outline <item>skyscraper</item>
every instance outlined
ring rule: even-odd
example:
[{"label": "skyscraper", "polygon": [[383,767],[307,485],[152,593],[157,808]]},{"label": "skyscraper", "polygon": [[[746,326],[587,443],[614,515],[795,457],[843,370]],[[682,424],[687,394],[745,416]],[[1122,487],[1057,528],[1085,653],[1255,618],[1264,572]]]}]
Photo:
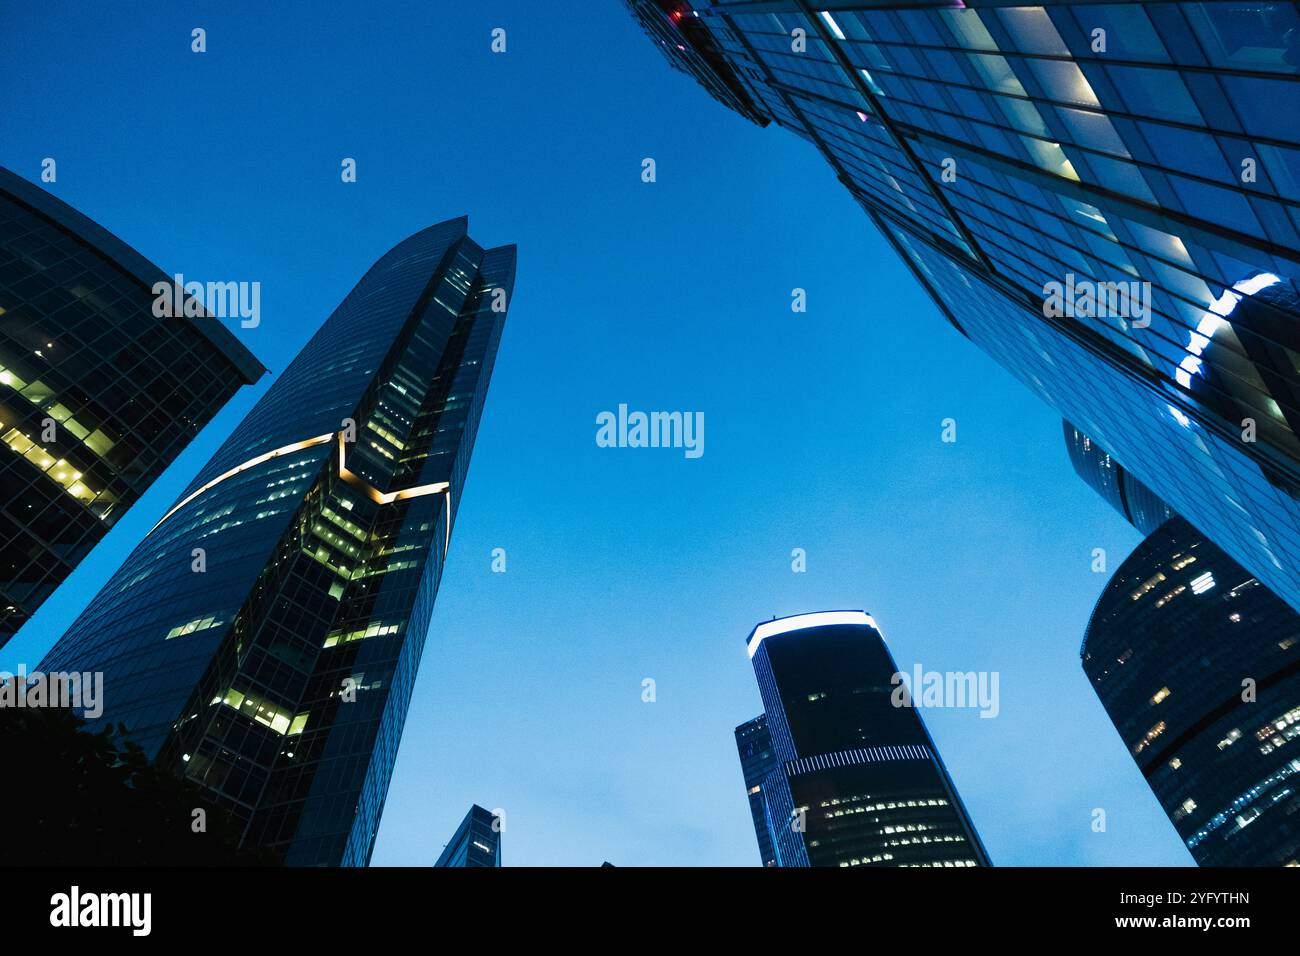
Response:
[{"label": "skyscraper", "polygon": [[1175,517],[1150,534],[1115,572],[1094,609],[1081,652],[1083,668],[1132,757],[1194,858],[1204,866],[1300,865],[1300,615],[1185,520]]},{"label": "skyscraper", "polygon": [[735,738],[741,764],[742,773],[757,839],[762,866],[775,866],[775,853],[766,817],[763,781],[776,766],[765,713],[735,728]]},{"label": "skyscraper", "polygon": [[434,867],[498,867],[502,866],[500,828],[492,812],[476,804],[471,808],[435,863]]},{"label": "skyscraper", "polygon": [[[1113,575],[1094,609],[1081,650],[1084,670],[1143,775],[1195,859],[1203,865],[1255,865],[1299,862],[1300,830],[1294,821],[1300,805],[1292,795],[1300,761],[1287,747],[1300,733],[1300,615],[1202,534],[1137,483],[1097,442],[1065,423],[1065,435],[1072,462],[1082,478],[1147,536]],[[1254,739],[1243,740],[1242,725],[1256,724]]]},{"label": "skyscraper", "polygon": [[290,864],[366,864],[371,853],[513,285],[515,247],[484,249],[468,237],[465,217],[427,228],[398,244],[370,269],[48,655],[43,669],[104,672],[104,721],[124,724],[147,755],[199,783],[245,822],[243,844],[271,849]]},{"label": "skyscraper", "polygon": [[627,0],[669,61],[750,120],[777,122],[815,145],[952,323],[1064,416],[1115,454],[1135,478],[1213,539],[1293,607],[1300,608],[1300,371],[1300,296],[1293,281],[1300,266],[1300,129],[1295,122],[1300,14],[1295,3],[877,2],[782,0]]},{"label": "skyscraper", "polygon": [[154,315],[154,284],[173,280],[129,246],[46,191],[0,167],[0,646],[4,645],[241,386],[255,382],[266,370],[221,322],[204,312],[187,318]]},{"label": "skyscraper", "polygon": [[897,668],[872,618],[861,611],[831,611],[798,615],[759,624],[748,636],[747,646],[763,699],[775,764],[762,783],[766,818],[778,866],[988,866],[988,858],[916,708],[894,705]]}]

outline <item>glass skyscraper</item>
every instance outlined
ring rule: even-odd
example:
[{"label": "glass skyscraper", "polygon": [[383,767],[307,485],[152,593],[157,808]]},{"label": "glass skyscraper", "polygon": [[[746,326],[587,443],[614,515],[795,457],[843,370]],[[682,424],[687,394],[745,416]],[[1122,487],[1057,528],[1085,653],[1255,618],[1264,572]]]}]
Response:
[{"label": "glass skyscraper", "polygon": [[1070,421],[1124,462],[1125,468],[1295,608],[1300,608],[1300,302],[1294,282],[1300,262],[1300,128],[1297,122],[1300,14],[1293,2],[1064,2],[928,3],[779,0],[627,0],[672,65],[698,78],[714,96],[750,119],[784,125],[818,149],[952,323]]},{"label": "glass skyscraper", "polygon": [[189,317],[159,317],[154,314],[154,283],[173,281],[138,252],[51,194],[0,167],[0,646],[4,645],[241,386],[255,382],[266,370],[221,322],[205,313]]},{"label": "glass skyscraper", "polygon": [[762,866],[775,866],[775,853],[767,820],[763,790],[763,781],[776,766],[765,713],[735,728],[735,738],[741,764],[742,773],[757,839]]},{"label": "glass skyscraper", "polygon": [[747,645],[765,707],[774,765],[761,783],[765,817],[778,866],[930,866],[959,867],[989,865],[988,857],[915,706],[895,706],[897,668],[873,619],[862,611],[830,611],[793,616],[759,624],[748,636]]},{"label": "glass skyscraper", "polygon": [[497,820],[491,811],[474,804],[435,863],[434,867],[501,867],[501,833]]},{"label": "glass skyscraper", "polygon": [[365,865],[371,853],[513,285],[515,247],[481,248],[468,235],[465,217],[430,227],[404,240],[375,263],[47,656],[42,670],[104,672],[104,722],[123,723],[146,754],[199,784],[244,822],[243,845],[266,848],[291,865]]},{"label": "glass skyscraper", "polygon": [[1083,667],[1108,714],[1152,790],[1198,864],[1210,866],[1300,865],[1300,615],[1185,520],[1174,517],[1148,536],[1110,579],[1090,620],[1082,650]]}]

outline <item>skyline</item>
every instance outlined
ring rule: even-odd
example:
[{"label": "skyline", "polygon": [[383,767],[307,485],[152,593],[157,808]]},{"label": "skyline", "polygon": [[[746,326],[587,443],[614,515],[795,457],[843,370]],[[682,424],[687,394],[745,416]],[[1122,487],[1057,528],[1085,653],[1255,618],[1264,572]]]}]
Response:
[{"label": "skyline", "polygon": [[[753,863],[752,835],[731,730],[760,709],[738,640],[758,619],[827,607],[865,607],[876,615],[901,667],[1000,670],[1006,701],[998,722],[939,712],[925,716],[995,862],[1189,863],[1078,670],[1077,645],[1105,577],[1087,570],[1091,547],[1106,546],[1114,567],[1140,538],[1073,476],[1060,441],[1060,419],[951,329],[807,145],[729,116],[665,66],[619,7],[596,25],[611,41],[592,52],[594,65],[628,80],[611,95],[582,88],[560,118],[631,99],[654,133],[621,130],[595,157],[548,146],[543,125],[506,137],[541,164],[498,195],[480,184],[501,171],[492,161],[451,196],[420,176],[417,149],[395,148],[381,174],[362,156],[356,186],[337,184],[339,144],[307,136],[293,167],[320,171],[310,187],[247,164],[232,119],[213,136],[215,155],[194,156],[186,168],[151,163],[148,183],[121,174],[157,150],[157,143],[98,143],[109,157],[93,159],[45,123],[25,123],[0,146],[0,162],[33,179],[33,156],[62,155],[58,195],[171,272],[263,281],[265,322],[243,341],[277,374],[367,262],[415,228],[468,211],[482,235],[516,238],[521,248],[520,299],[505,337],[470,482],[374,861],[425,864],[471,802],[510,809],[511,863]],[[107,575],[173,499],[264,386],[237,398],[94,554],[61,595],[0,655],[0,666],[38,659]],[[456,14],[452,50],[477,69],[508,74],[512,95],[560,55],[562,27],[515,9],[495,14],[511,32],[511,51],[495,62],[487,49],[494,13]],[[597,448],[595,415],[625,402],[636,408],[702,408],[709,419],[709,451],[697,462],[664,451]],[[1062,701],[1064,753],[1044,753],[1076,792],[1065,798],[1056,779],[1027,781],[1014,750],[1049,746],[1036,719]],[[572,749],[532,755],[535,708]],[[191,197],[207,218],[161,227],[169,195]],[[306,103],[320,126],[340,105],[324,101],[358,77],[345,74]],[[179,101],[195,95],[186,60],[162,62]],[[338,44],[355,28],[386,36],[381,26],[343,19],[321,27]],[[1088,811],[1098,805],[1117,807],[1108,834],[1090,833]],[[916,349],[936,362],[920,382],[898,367]],[[990,558],[999,560],[1016,593],[991,595]],[[789,287],[809,288],[809,313],[789,313]],[[621,800],[629,822],[575,800]],[[58,41],[81,44],[94,36],[93,15]],[[62,78],[46,93],[69,108],[75,78]],[[809,573],[790,574],[790,548],[808,549]],[[538,404],[540,370],[571,366],[583,374],[551,376]],[[1040,800],[1009,781],[1042,787],[1051,825],[1039,821]],[[959,442],[940,444],[940,421],[958,418]],[[640,183],[640,160],[657,157],[659,182]],[[545,755],[586,786],[549,779]],[[739,244],[752,256],[745,276],[729,276]],[[131,101],[108,81],[99,110]],[[507,548],[509,571],[491,574],[491,548]],[[672,806],[673,839],[648,811]],[[640,702],[642,678],[657,679],[658,702]],[[152,25],[174,36],[184,18],[161,16]],[[607,719],[632,738],[592,736]],[[507,754],[506,768],[475,760],[484,751]],[[1025,607],[1023,587],[1042,588],[1041,606]],[[487,726],[458,750],[445,739]],[[99,52],[92,44],[74,58],[81,69]],[[596,193],[607,205],[600,216],[584,205]],[[657,249],[683,249],[665,269]],[[641,542],[638,563],[627,561],[628,542]],[[967,627],[972,651],[952,638]],[[863,490],[864,475],[886,479]]]},{"label": "skyline", "polygon": [[[1297,4],[926,4],[841,2],[817,7],[802,0],[626,0],[669,65],[693,78],[723,105],[762,126],[775,123],[814,145],[954,327],[1086,434],[1119,483],[1117,507],[1141,529],[1147,502],[1126,502],[1126,488],[1161,511],[1173,507],[1241,562],[1242,570],[1297,608],[1294,541],[1300,527],[1296,339],[1300,295],[1290,277],[1300,265],[1294,161],[1300,152],[1285,110],[1294,99],[1294,39],[1300,18]],[[1219,756],[1242,732],[1227,728],[1217,747],[1166,768],[1184,794],[1176,808],[1153,786],[1192,852],[1204,833],[1234,836],[1250,824],[1253,843],[1277,846],[1280,862],[1294,861],[1289,820],[1300,804],[1286,776],[1300,765],[1280,752],[1276,772],[1246,763],[1230,774]],[[1160,576],[1124,597],[1178,648],[1216,642],[1212,632],[1243,617],[1219,618],[1203,599],[1204,580],[1143,600]],[[1129,708],[1144,733],[1136,742],[1103,693],[1109,712],[1134,753],[1163,734],[1182,706],[1218,709],[1166,653],[1148,689]],[[1232,710],[1260,725],[1262,754],[1284,749],[1295,713],[1283,689],[1268,718]],[[1116,643],[1117,674],[1127,675],[1131,651]],[[1291,637],[1265,633],[1264,644],[1288,651]],[[1096,548],[1092,571],[1107,571],[1106,551]],[[1245,647],[1227,660],[1251,670]],[[1106,808],[1095,807],[1095,829],[1106,830]],[[1180,614],[1199,623],[1189,632],[1173,623]],[[955,419],[945,419],[945,441],[955,440]],[[1076,471],[1090,477],[1071,445]],[[1223,791],[1204,781],[1228,777]]]}]

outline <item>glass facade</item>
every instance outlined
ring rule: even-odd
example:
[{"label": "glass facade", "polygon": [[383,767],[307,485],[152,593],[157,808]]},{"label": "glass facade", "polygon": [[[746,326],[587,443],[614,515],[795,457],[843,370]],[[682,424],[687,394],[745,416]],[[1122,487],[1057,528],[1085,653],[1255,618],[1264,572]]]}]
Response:
[{"label": "glass facade", "polygon": [[266,371],[226,328],[211,316],[155,317],[153,284],[172,281],[162,271],[115,237],[50,194],[0,168],[0,647],[8,640],[242,385],[253,383]]},{"label": "glass facade", "polygon": [[765,714],[759,716],[735,728],[735,738],[752,818],[755,829],[762,866],[775,866],[775,853],[767,823],[762,781],[776,766]]},{"label": "glass facade", "polygon": [[960,867],[989,865],[988,857],[916,708],[894,704],[897,668],[872,618],[858,610],[799,615],[760,624],[748,636],[747,645],[763,699],[774,765],[762,782],[764,814],[778,866],[889,866]]},{"label": "glass facade", "polygon": [[399,243],[370,269],[41,664],[44,670],[103,671],[106,705],[101,721],[125,724],[145,753],[202,785],[245,822],[244,844],[269,849],[292,865],[364,865],[370,857],[513,285],[515,247],[484,249],[470,240],[463,217],[431,227]]},{"label": "glass facade", "polygon": [[1208,866],[1300,865],[1300,615],[1186,521],[1175,517],[1150,534],[1112,576],[1089,622],[1082,654],[1083,667],[1108,714],[1152,790],[1197,863]]},{"label": "glass facade", "polygon": [[1144,534],[1149,534],[1176,514],[1161,499],[1135,478],[1095,441],[1067,422],[1063,422],[1065,439],[1071,463],[1078,475],[1119,513]]},{"label": "glass facade", "polygon": [[492,812],[474,804],[435,863],[434,867],[498,867],[502,866],[501,853],[500,826]]},{"label": "glass facade", "polygon": [[651,40],[662,46],[669,55],[669,63],[694,77],[715,99],[762,126],[766,126],[770,121],[749,98],[749,93],[702,22],[688,14],[684,4],[665,4],[650,0],[627,0]]},{"label": "glass facade", "polygon": [[936,4],[721,0],[631,4],[634,14],[666,31],[689,21],[660,46],[676,65],[697,75],[710,60],[688,54],[702,29],[743,89],[748,110],[790,129],[816,146],[953,324],[1070,421],[1114,453],[1138,481],[1203,530],[1293,607],[1300,607],[1300,448],[1295,431],[1300,404],[1300,301],[1294,282],[1300,260],[1300,126],[1296,122],[1298,5],[1272,2]]}]

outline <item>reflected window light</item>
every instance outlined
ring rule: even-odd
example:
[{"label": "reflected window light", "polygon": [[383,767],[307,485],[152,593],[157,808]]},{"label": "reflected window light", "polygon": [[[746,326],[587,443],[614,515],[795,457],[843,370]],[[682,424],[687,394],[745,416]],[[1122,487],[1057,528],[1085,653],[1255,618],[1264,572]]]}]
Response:
[{"label": "reflected window light", "polygon": [[1176,380],[1184,388],[1191,388],[1191,376],[1199,373],[1202,367],[1201,355],[1216,333],[1227,324],[1226,318],[1231,315],[1244,296],[1253,295],[1281,281],[1279,276],[1269,273],[1261,273],[1238,282],[1212,302],[1190,338],[1187,350],[1190,354],[1183,359],[1175,373]]},{"label": "reflected window light", "polygon": [[826,11],[822,11],[818,14],[823,20],[832,32],[836,39],[841,40],[845,40],[846,36],[832,15]]}]

